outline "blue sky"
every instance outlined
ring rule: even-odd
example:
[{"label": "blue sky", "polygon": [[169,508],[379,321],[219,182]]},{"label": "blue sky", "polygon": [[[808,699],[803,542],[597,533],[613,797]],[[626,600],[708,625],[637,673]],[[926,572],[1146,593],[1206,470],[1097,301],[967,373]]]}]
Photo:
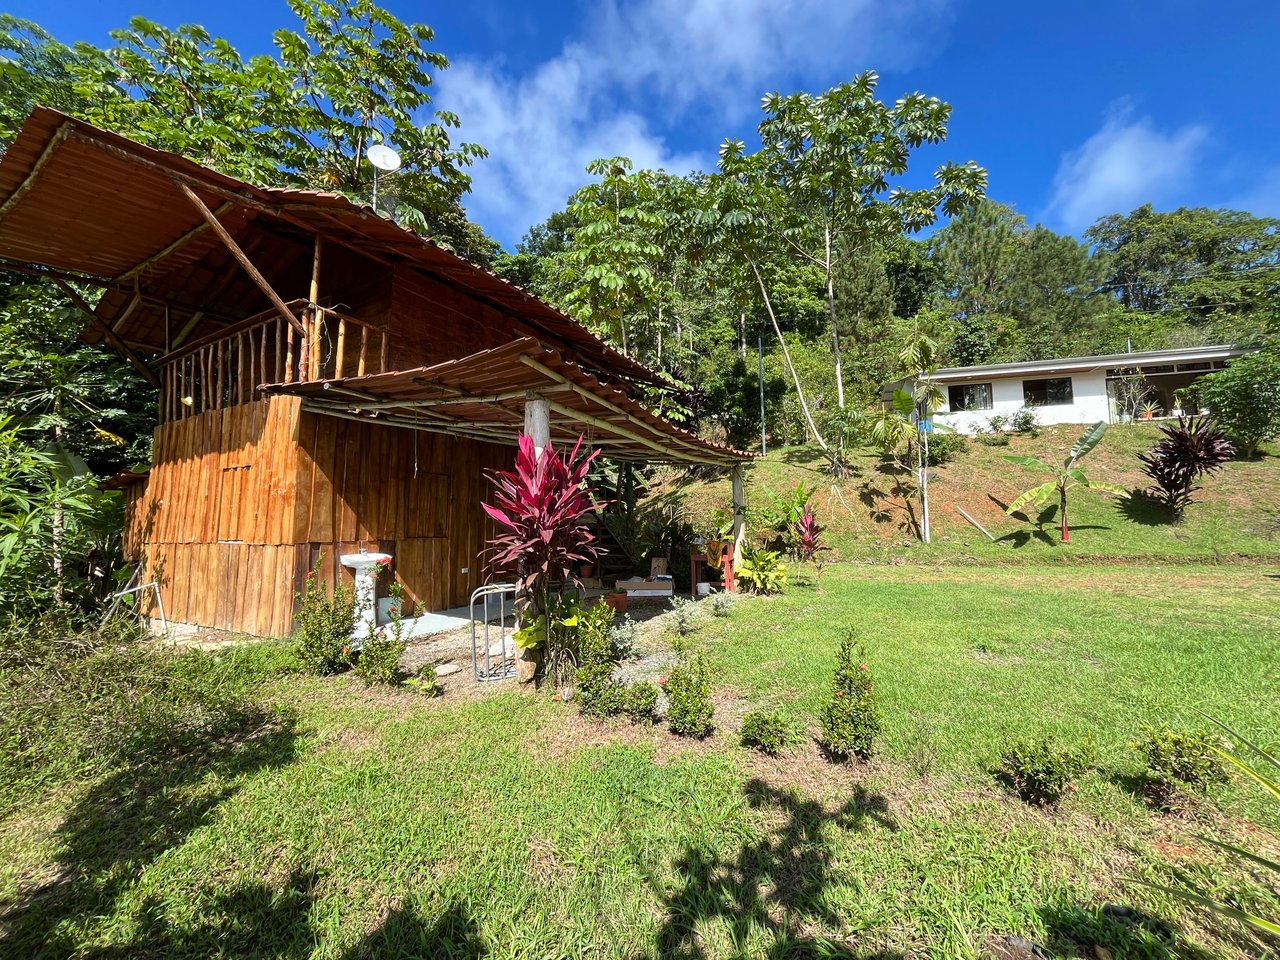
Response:
[{"label": "blue sky", "polygon": [[[974,160],[990,169],[990,195],[1057,229],[1079,233],[1098,216],[1151,201],[1161,208],[1189,205],[1230,206],[1280,216],[1280,112],[1272,79],[1280,26],[1280,4],[1258,0],[1112,0],[1108,2],[963,2],[959,0],[633,0],[629,2],[509,2],[481,0],[444,4],[383,0],[402,19],[426,22],[436,30],[436,47],[454,63],[438,80],[437,103],[460,114],[465,138],[487,145],[492,156],[478,165],[468,211],[508,247],[585,180],[584,166],[591,158],[620,154],[677,172],[713,167],[718,145],[727,135],[751,139],[760,116],[759,99],[767,90],[824,89],[868,68],[880,72],[882,98],[917,89],[954,104],[950,141],[924,154],[911,179],[925,178],[942,159]],[[107,43],[107,31],[137,13],[167,24],[198,21],[248,54],[269,50],[271,31],[293,20],[284,0],[57,0],[9,0],[10,12],[33,19],[62,39]]]}]

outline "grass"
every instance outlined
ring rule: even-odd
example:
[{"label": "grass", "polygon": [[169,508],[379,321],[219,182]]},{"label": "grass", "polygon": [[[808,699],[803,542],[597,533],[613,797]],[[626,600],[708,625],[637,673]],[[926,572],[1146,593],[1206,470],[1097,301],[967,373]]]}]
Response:
[{"label": "grass", "polygon": [[[815,504],[837,558],[902,562],[950,562],[975,556],[989,563],[1030,564],[1088,562],[1105,559],[1127,562],[1216,562],[1280,557],[1280,530],[1265,518],[1280,511],[1280,452],[1269,446],[1258,459],[1232,461],[1224,471],[1204,479],[1182,522],[1174,523],[1159,510],[1139,499],[1118,498],[1090,490],[1073,491],[1069,507],[1072,535],[1070,544],[1059,544],[1057,504],[1010,518],[1003,510],[1017,495],[1048,477],[1004,460],[1006,454],[1030,455],[1060,463],[1084,428],[1075,425],[1045,427],[1038,437],[1014,435],[1008,447],[987,447],[973,440],[953,461],[932,470],[931,490],[933,545],[918,544],[913,528],[918,506],[899,494],[892,468],[874,450],[858,449],[851,455],[854,471],[850,480],[835,483],[825,470],[825,459],[814,446],[775,449],[748,471],[748,505],[768,504],[767,490],[783,493],[802,483],[816,487]],[[1151,482],[1140,471],[1136,454],[1149,449],[1160,435],[1152,424],[1114,425],[1081,464],[1090,477],[1139,490]],[[725,476],[689,481],[674,472],[654,492],[655,497],[680,503],[694,520],[705,527],[715,509],[729,510],[730,486]],[[964,519],[957,508],[963,508],[997,538],[994,544]]]},{"label": "grass", "polygon": [[[10,805],[0,827],[0,952],[17,956],[504,957],[974,957],[1003,935],[1019,934],[1047,945],[1053,956],[1091,956],[1099,943],[1118,957],[1256,956],[1258,944],[1137,882],[1168,877],[1172,862],[1225,888],[1247,890],[1247,879],[1193,837],[1200,829],[1265,847],[1276,825],[1248,792],[1229,784],[1181,817],[1154,813],[1133,797],[1136,760],[1127,745],[1145,722],[1203,725],[1195,709],[1210,711],[1276,746],[1274,638],[1280,634],[1280,583],[1259,566],[1082,568],[884,568],[843,564],[777,598],[744,600],[727,619],[703,618],[694,636],[716,668],[719,731],[707,741],[680,741],[661,728],[589,722],[547,696],[459,687],[432,701],[408,691],[368,689],[351,676],[320,679],[284,672],[275,647],[247,648],[239,662],[262,707],[245,725],[177,754],[137,752],[84,780],[73,779]],[[882,754],[868,765],[829,766],[809,742],[770,759],[737,745],[733,719],[752,707],[782,704],[813,725],[840,630],[850,624],[863,633],[883,704]],[[1029,809],[1000,790],[987,770],[1009,736],[1040,731],[1098,742],[1102,768],[1057,812]],[[1118,919],[1107,903],[1138,910]]]}]

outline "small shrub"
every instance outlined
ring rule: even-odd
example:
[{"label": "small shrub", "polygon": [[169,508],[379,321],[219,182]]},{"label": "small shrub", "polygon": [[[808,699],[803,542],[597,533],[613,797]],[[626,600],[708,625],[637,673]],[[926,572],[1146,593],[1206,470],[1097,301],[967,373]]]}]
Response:
[{"label": "small shrub", "polygon": [[443,691],[439,683],[435,667],[430,664],[422,664],[416,674],[404,680],[404,685],[417,690],[426,696],[431,697],[439,696]]},{"label": "small shrub", "polygon": [[823,744],[833,758],[841,759],[854,756],[865,760],[872,755],[874,740],[881,730],[870,671],[864,660],[863,651],[854,631],[848,630],[842,640],[837,652],[831,699],[823,711],[821,720]]},{"label": "small shrub", "polygon": [[1225,370],[1201,378],[1196,384],[1199,401],[1209,409],[1216,423],[1222,427],[1246,456],[1254,456],[1260,443],[1280,437],[1280,353],[1272,348],[1232,360]]},{"label": "small shrub", "polygon": [[968,448],[968,444],[964,435],[957,433],[939,433],[931,434],[928,442],[929,446],[928,465],[933,466],[939,466],[952,461],[956,455],[965,452]]},{"label": "small shrub", "polygon": [[407,646],[406,642],[399,637],[399,631],[383,627],[377,629],[362,645],[354,666],[354,672],[367,684],[394,685],[400,682],[402,676],[399,664]]},{"label": "small shrub", "polygon": [[795,725],[787,714],[779,710],[760,710],[750,712],[744,717],[740,733],[740,741],[742,745],[773,755],[797,739]]},{"label": "small shrub", "polygon": [[656,685],[648,681],[637,681],[626,687],[624,699],[625,703],[624,710],[633,723],[654,723],[657,718],[657,708],[659,697],[659,691]]},{"label": "small shrub", "polygon": [[1007,429],[1016,433],[1038,436],[1040,428],[1038,415],[1033,407],[1024,406],[1008,416]]},{"label": "small shrub", "polygon": [[754,592],[768,594],[780,591],[788,580],[781,552],[762,548],[743,547],[743,560],[737,572],[738,576],[748,583]]},{"label": "small shrub", "polygon": [[714,707],[710,699],[711,688],[709,666],[701,653],[680,663],[671,672],[666,684],[668,702],[667,719],[670,730],[678,735],[701,738],[711,734]]},{"label": "small shrub", "polygon": [[1009,433],[999,432],[994,433],[982,433],[975,435],[974,439],[981,444],[990,447],[1008,447],[1011,439]]},{"label": "small shrub", "polygon": [[1147,729],[1144,739],[1134,745],[1146,762],[1147,767],[1145,788],[1148,798],[1157,805],[1167,807],[1172,805],[1180,786],[1203,793],[1210,783],[1225,778],[1215,748],[1222,748],[1222,738],[1205,732],[1192,733],[1164,728]]},{"label": "small shrub", "polygon": [[578,636],[578,667],[576,673],[576,687],[582,715],[598,718],[618,715],[626,706],[626,687],[614,677],[615,665],[611,657],[611,645],[605,630],[589,625],[584,629],[580,629]]},{"label": "small shrub", "polygon": [[669,617],[671,622],[679,636],[686,637],[696,628],[701,612],[700,604],[692,598],[677,597],[672,599]]},{"label": "small shrub", "polygon": [[330,595],[320,583],[320,559],[308,575],[303,591],[296,596],[299,606],[295,619],[296,656],[303,671],[319,675],[329,675],[339,672],[350,665],[350,639],[354,621],[354,594],[339,584]]},{"label": "small shrub", "polygon": [[729,616],[736,600],[735,595],[726,591],[722,592],[713,593],[710,598],[710,605],[714,616],[723,618]]},{"label": "small shrub", "polygon": [[988,422],[988,429],[995,433],[1002,433],[1009,427],[1009,416],[1005,414],[996,414],[991,417]]},{"label": "small shrub", "polygon": [[628,615],[624,615],[622,621],[611,628],[609,634],[613,658],[619,661],[630,659],[636,655],[640,634],[640,625]]},{"label": "small shrub", "polygon": [[1039,806],[1055,806],[1067,791],[1074,792],[1076,788],[1073,782],[1091,766],[1091,750],[1085,747],[1064,747],[1056,744],[1047,737],[1036,740],[1017,740],[1003,755],[997,775],[1025,802]]},{"label": "small shrub", "polygon": [[1192,501],[1192,495],[1198,488],[1195,484],[1200,477],[1222,469],[1235,453],[1234,447],[1223,432],[1215,427],[1208,418],[1179,418],[1177,426],[1163,425],[1158,428],[1164,436],[1147,453],[1137,454],[1143,465],[1143,471],[1154,483],[1147,491],[1175,516],[1180,515]]}]

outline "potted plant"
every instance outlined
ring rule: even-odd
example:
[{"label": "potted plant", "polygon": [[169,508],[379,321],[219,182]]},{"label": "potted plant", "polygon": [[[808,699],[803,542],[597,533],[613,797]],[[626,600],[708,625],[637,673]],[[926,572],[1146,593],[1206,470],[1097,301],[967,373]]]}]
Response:
[{"label": "potted plant", "polygon": [[604,594],[603,601],[617,613],[625,613],[628,608],[628,594],[624,591],[615,590]]},{"label": "potted plant", "polygon": [[1146,400],[1141,407],[1141,418],[1144,420],[1152,420],[1160,410],[1159,404],[1153,400]]}]

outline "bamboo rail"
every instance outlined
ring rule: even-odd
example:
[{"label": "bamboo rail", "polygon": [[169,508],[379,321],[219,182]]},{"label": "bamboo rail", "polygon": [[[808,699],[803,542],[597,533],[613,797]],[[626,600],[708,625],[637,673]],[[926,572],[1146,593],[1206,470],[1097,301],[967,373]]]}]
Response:
[{"label": "bamboo rail", "polygon": [[[296,299],[285,305],[295,318],[289,323],[275,308],[245,319],[170,352],[157,361],[161,374],[161,422],[185,419],[205,411],[232,407],[258,399],[257,388],[263,384],[328,380],[384,372],[389,365],[390,343],[386,331],[341,312]],[[358,351],[350,350],[347,344],[358,344]]]}]

